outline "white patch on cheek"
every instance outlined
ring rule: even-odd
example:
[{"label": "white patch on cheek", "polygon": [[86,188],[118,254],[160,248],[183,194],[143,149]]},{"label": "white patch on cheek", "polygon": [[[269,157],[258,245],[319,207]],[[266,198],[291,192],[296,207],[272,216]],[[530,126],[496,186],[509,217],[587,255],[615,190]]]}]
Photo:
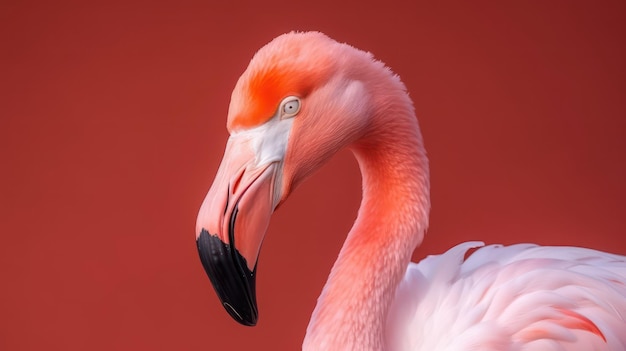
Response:
[{"label": "white patch on cheek", "polygon": [[290,133],[293,125],[293,119],[287,119],[281,120],[275,117],[265,124],[250,131],[250,132],[259,133],[253,138],[252,143],[256,156],[256,161],[257,165],[262,165],[273,162],[283,162]]},{"label": "white patch on cheek", "polygon": [[274,206],[276,206],[281,196],[283,165],[290,134],[293,124],[294,118],[280,119],[277,115],[259,127],[236,132],[231,134],[231,138],[242,139],[242,141],[250,146],[255,156],[254,162],[248,166],[256,169],[261,168],[273,163],[277,163],[274,179],[273,190]]}]

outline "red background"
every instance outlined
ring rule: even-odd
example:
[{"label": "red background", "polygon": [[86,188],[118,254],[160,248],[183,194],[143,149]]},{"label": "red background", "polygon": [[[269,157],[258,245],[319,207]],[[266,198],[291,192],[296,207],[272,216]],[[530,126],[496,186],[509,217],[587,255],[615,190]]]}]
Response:
[{"label": "red background", "polygon": [[586,246],[626,254],[626,66],[624,2],[524,1],[518,2],[462,2],[454,6],[440,2],[386,1],[374,6],[360,1],[271,2],[153,2],[3,3],[0,18],[1,61],[0,122],[0,274],[0,350],[190,350],[299,349],[314,304],[343,239],[353,221],[360,197],[360,180],[355,161],[345,151],[297,191],[274,216],[260,257],[258,287],[261,320],[256,328],[240,327],[223,311],[198,260],[194,239],[195,215],[217,169],[226,139],[225,120],[231,88],[255,51],[278,34],[295,29],[316,29],[375,54],[403,78],[415,102],[432,165],[432,220],[425,244],[415,253],[415,259],[443,251],[461,241],[481,239],[489,243],[529,242]]}]

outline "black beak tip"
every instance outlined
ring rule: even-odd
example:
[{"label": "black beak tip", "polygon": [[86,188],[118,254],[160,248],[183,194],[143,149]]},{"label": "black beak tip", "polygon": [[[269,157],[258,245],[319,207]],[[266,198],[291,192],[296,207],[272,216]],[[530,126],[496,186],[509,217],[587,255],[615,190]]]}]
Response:
[{"label": "black beak tip", "polygon": [[[239,312],[232,306],[228,302],[223,302],[223,306],[232,318],[239,323],[245,326],[255,326],[257,322],[258,318],[258,314],[255,310],[254,313],[250,313],[240,314],[241,310]],[[251,312],[250,310],[245,312]]]},{"label": "black beak tip", "polygon": [[256,325],[258,318],[255,289],[256,265],[254,270],[250,271],[244,257],[232,246],[224,243],[218,236],[211,235],[204,228],[197,240],[197,245],[200,258],[204,268],[213,286],[225,309],[233,319],[243,325],[250,326]]}]

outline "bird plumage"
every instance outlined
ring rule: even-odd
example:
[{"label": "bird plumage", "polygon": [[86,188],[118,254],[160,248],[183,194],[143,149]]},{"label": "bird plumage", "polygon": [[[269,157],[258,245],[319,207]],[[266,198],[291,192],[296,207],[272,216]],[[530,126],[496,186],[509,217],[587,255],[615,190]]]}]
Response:
[{"label": "bird plumage", "polygon": [[[431,256],[416,264],[410,264],[391,309],[388,332],[393,343],[391,350],[616,350],[626,350],[626,307],[625,262],[622,256],[576,247],[546,247],[528,244],[520,244],[509,246],[492,245],[483,247],[481,242],[469,242],[458,245],[441,255]],[[475,246],[480,248],[464,259],[466,252]]]},{"label": "bird plumage", "polygon": [[[461,244],[438,256],[432,256],[416,264],[410,262],[411,253],[421,243],[428,224],[430,205],[429,166],[413,105],[400,78],[373,56],[316,32],[282,34],[257,53],[233,90],[227,124],[231,135],[218,175],[199,212],[196,231],[201,259],[227,311],[241,323],[254,326],[257,317],[254,282],[258,253],[271,213],[288,197],[292,190],[342,148],[353,150],[363,176],[363,197],[356,222],[349,233],[314,309],[302,350],[408,350],[449,351],[490,350],[536,351],[543,350],[626,350],[626,257],[587,249],[568,247],[543,247],[527,244],[504,247],[473,242]],[[290,114],[280,109],[289,101],[297,113]]]}]

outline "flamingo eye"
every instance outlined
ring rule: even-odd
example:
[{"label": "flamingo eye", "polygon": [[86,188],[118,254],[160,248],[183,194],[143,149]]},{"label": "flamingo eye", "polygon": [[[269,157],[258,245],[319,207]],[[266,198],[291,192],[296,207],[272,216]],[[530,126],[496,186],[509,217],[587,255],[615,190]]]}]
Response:
[{"label": "flamingo eye", "polygon": [[299,112],[300,108],[300,99],[297,97],[292,96],[290,97],[285,98],[281,104],[280,113],[281,111],[281,118],[288,118],[293,117]]}]

